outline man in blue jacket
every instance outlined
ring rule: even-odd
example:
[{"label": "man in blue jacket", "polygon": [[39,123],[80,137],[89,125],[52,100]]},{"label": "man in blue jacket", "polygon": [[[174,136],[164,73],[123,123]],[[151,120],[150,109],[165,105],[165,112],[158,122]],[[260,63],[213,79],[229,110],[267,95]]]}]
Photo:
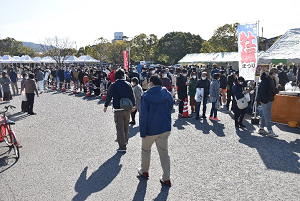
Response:
[{"label": "man in blue jacket", "polygon": [[13,91],[14,96],[15,95],[18,94],[18,88],[17,84],[18,78],[17,74],[14,70],[13,68],[9,74],[11,81],[11,87]]},{"label": "man in blue jacket", "polygon": [[[135,108],[135,100],[132,88],[129,82],[125,81],[124,76],[125,78],[125,73],[123,69],[119,69],[115,72],[115,76],[114,78],[116,81],[110,85],[110,86],[107,93],[106,101],[104,107],[104,112],[106,112],[108,106],[112,99],[113,99],[114,116],[114,120],[116,125],[117,135],[117,139],[119,146],[120,147],[116,150],[119,152],[126,152],[126,146],[128,142],[129,136],[129,123],[131,112],[135,111],[134,106]],[[131,101],[133,105],[133,109],[131,110],[126,110],[121,108],[120,105],[120,99],[122,98],[129,98]]]},{"label": "man in blue jacket", "polygon": [[140,111],[140,119],[139,123],[140,131],[140,137],[142,137],[141,167],[138,172],[142,177],[148,178],[148,173],[150,162],[151,148],[154,142],[155,142],[159,153],[163,172],[160,182],[166,185],[171,186],[170,177],[170,158],[168,154],[168,138],[170,134],[171,128],[171,114],[173,107],[173,99],[172,95],[166,88],[162,87],[162,82],[158,75],[154,75],[150,77],[150,88],[143,94],[141,98]]}]

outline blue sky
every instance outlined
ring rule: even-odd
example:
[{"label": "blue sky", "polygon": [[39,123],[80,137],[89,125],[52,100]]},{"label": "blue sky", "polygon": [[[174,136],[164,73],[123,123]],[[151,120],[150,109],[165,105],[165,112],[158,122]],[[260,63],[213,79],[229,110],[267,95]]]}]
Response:
[{"label": "blue sky", "polygon": [[82,1],[76,0],[0,0],[0,39],[11,37],[21,41],[43,43],[46,37],[52,37],[57,36],[61,38],[68,37],[71,41],[75,41],[77,48],[94,43],[95,38],[103,37],[109,40],[113,39],[114,32],[122,32],[129,37],[133,37],[141,33],[157,35],[159,38],[172,31],[176,31],[189,32],[193,34],[199,34],[203,39],[208,40],[217,28],[227,23],[233,23],[238,22],[242,24],[254,22],[260,19],[260,28],[263,27],[264,31],[264,37],[270,38],[283,34],[290,28],[300,28],[300,0],[286,0],[281,2],[265,0],[250,0],[246,1],[232,0],[217,0],[211,1],[189,0],[181,1],[159,0],[144,1],[140,0],[129,0],[125,1],[117,0],[110,1],[96,0],[86,0]]}]

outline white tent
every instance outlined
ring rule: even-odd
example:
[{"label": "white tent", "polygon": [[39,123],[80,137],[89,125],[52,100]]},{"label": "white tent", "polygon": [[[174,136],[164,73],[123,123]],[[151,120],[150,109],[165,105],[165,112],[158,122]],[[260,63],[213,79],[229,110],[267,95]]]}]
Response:
[{"label": "white tent", "polygon": [[76,57],[76,56],[72,55],[68,57],[67,58],[65,61],[65,63],[77,63],[81,61]]},{"label": "white tent", "polygon": [[49,56],[45,56],[47,57],[43,57],[40,61],[40,63],[56,63],[56,61]]},{"label": "white tent", "polygon": [[93,58],[89,55],[84,55],[82,56],[81,56],[78,58],[79,62],[90,63],[95,63],[100,61]]},{"label": "white tent", "polygon": [[284,35],[281,36],[279,40],[274,43],[259,59],[259,63],[277,63],[281,62],[287,64],[292,63],[290,62],[296,63],[300,63],[300,28],[294,28],[296,29],[291,29],[287,31]]},{"label": "white tent", "polygon": [[19,62],[22,63],[33,63],[34,62],[31,58],[31,57],[27,55],[23,55],[19,60],[18,64]]},{"label": "white tent", "polygon": [[12,57],[15,61],[19,61],[20,59],[20,57],[18,56],[14,56]]},{"label": "white tent", "polygon": [[40,60],[41,62],[41,58],[39,57],[35,57],[32,59],[34,62],[35,63],[41,63]]},{"label": "white tent", "polygon": [[2,60],[0,62],[3,63],[16,63],[16,62],[12,57],[8,55],[4,55],[2,58]]}]

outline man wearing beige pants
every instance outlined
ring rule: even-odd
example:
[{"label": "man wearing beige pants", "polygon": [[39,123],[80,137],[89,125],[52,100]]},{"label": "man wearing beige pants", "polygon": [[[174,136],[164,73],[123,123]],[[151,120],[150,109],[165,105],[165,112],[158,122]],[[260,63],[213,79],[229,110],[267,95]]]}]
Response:
[{"label": "man wearing beige pants", "polygon": [[138,170],[139,175],[143,177],[148,178],[149,176],[148,172],[150,165],[151,152],[151,148],[154,142],[155,142],[158,152],[160,156],[161,165],[163,170],[163,174],[160,180],[161,183],[171,187],[170,176],[170,158],[168,152],[168,138],[170,134],[171,128],[171,114],[173,107],[173,99],[172,95],[166,88],[162,87],[162,82],[158,75],[153,75],[150,79],[150,88],[143,94],[141,98],[140,111],[140,119],[139,123],[140,131],[140,135],[142,138],[141,166]]}]

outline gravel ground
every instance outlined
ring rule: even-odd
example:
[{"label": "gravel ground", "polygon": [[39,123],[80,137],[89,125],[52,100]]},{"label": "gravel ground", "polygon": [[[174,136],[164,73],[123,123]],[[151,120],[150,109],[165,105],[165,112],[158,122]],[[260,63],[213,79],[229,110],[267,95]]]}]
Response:
[{"label": "gravel ground", "polygon": [[[138,124],[130,127],[130,138],[127,153],[123,154],[117,153],[116,131],[114,125],[112,108],[110,107],[107,113],[103,113],[103,101],[98,97],[87,98],[82,94],[74,95],[70,92],[63,93],[54,91],[48,91],[35,98],[34,110],[38,115],[29,116],[20,112],[21,101],[19,96],[15,96],[11,103],[0,103],[0,110],[6,105],[11,104],[19,108],[11,112],[10,119],[17,122],[13,127],[19,140],[23,147],[20,151],[20,158],[17,162],[4,142],[0,142],[0,186],[2,190],[0,200],[8,201],[13,200],[118,200],[258,200],[299,200],[300,190],[300,167],[299,163],[300,147],[299,128],[290,128],[285,125],[273,125],[274,130],[279,136],[277,140],[256,133],[258,126],[250,124],[250,116],[246,116],[245,129],[236,129],[232,120],[233,114],[222,110],[218,112],[219,122],[213,122],[209,120],[181,119],[177,119],[177,106],[174,107],[172,132],[169,141],[169,149],[171,160],[171,174],[172,188],[161,186],[159,179],[161,171],[158,153],[154,144],[149,175],[149,180],[137,177],[137,169],[140,164],[141,141]],[[211,105],[208,104],[208,113]]]}]

